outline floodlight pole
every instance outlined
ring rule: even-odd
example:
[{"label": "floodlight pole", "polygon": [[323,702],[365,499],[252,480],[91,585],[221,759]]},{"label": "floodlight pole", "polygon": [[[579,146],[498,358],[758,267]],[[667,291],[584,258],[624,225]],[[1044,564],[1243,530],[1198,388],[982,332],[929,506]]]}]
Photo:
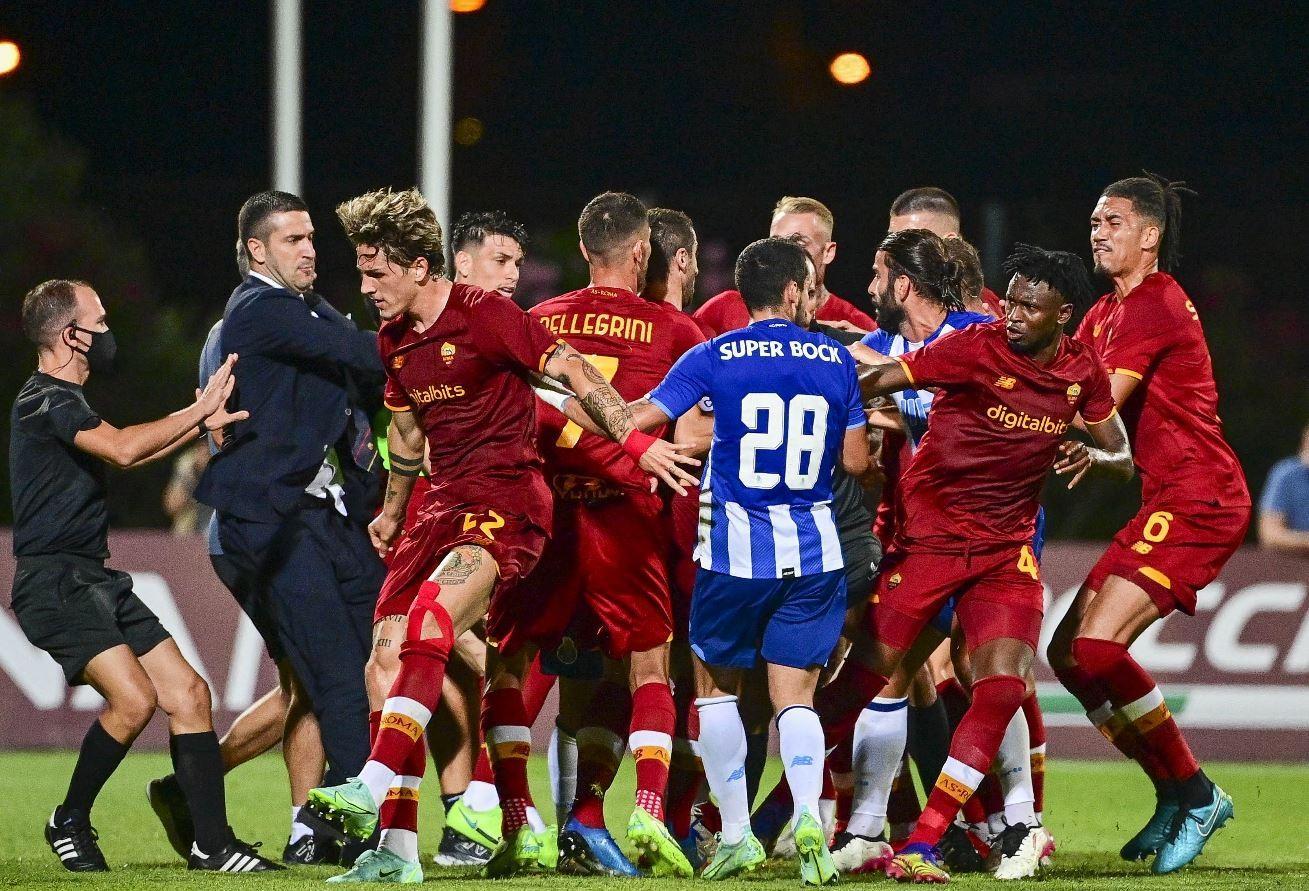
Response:
[{"label": "floodlight pole", "polygon": [[424,0],[422,19],[420,107],[418,143],[418,174],[420,188],[447,234],[452,224],[450,217],[451,189],[451,139],[453,67],[452,17],[449,0]]},{"label": "floodlight pole", "polygon": [[272,70],[272,188],[300,196],[302,167],[302,21],[300,0],[272,0],[272,41],[273,47]]}]

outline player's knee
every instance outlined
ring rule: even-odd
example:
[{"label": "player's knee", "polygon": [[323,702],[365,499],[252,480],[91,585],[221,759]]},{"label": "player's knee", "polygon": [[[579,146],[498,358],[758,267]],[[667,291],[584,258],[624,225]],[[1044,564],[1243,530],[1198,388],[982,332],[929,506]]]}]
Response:
[{"label": "player's knee", "polygon": [[142,684],[112,694],[108,700],[108,704],[115,717],[135,733],[139,733],[150,721],[158,705],[158,700],[153,687],[148,684]]},{"label": "player's knee", "polygon": [[1047,646],[1046,653],[1047,659],[1052,669],[1056,671],[1066,670],[1077,664],[1073,652],[1072,644],[1075,633],[1070,629],[1066,629],[1062,623],[1056,629]]},{"label": "player's knee", "polygon": [[375,699],[379,697],[385,698],[398,674],[400,663],[398,651],[393,648],[385,649],[375,648],[365,666],[365,682],[370,698]]},{"label": "player's knee", "polygon": [[160,703],[169,717],[182,719],[190,723],[205,723],[210,721],[211,701],[211,693],[208,684],[197,674],[193,674],[188,678],[178,682],[160,695]]}]

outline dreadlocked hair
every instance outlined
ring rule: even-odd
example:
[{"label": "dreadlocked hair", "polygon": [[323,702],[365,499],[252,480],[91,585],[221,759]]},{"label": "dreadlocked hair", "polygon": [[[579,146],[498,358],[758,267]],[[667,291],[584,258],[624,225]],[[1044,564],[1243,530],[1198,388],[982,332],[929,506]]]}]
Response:
[{"label": "dreadlocked hair", "polygon": [[1107,187],[1102,194],[1106,197],[1121,197],[1131,201],[1136,212],[1160,225],[1159,266],[1164,271],[1172,271],[1181,259],[1181,195],[1197,196],[1196,192],[1186,186],[1185,181],[1170,181],[1159,175],[1143,170],[1143,175],[1118,181]]},{"label": "dreadlocked hair", "polygon": [[1083,261],[1073,253],[1062,251],[1049,251],[1033,245],[1018,243],[1010,255],[1003,263],[1002,268],[1008,280],[1019,274],[1031,282],[1044,283],[1074,306],[1074,315],[1079,316],[1090,307],[1095,297],[1092,283]]}]

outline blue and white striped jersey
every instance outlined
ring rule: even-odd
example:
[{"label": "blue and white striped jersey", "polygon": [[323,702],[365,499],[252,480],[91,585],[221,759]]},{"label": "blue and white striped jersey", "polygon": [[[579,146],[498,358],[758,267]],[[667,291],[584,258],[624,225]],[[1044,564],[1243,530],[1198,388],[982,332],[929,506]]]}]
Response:
[{"label": "blue and white striped jersey", "polygon": [[790,578],[842,569],[843,560],[831,505],[833,468],[840,454],[845,430],[865,425],[854,360],[842,345],[827,336],[802,329],[783,319],[766,319],[725,334],[689,350],[648,398],[672,418],[679,417],[704,397],[710,397],[714,411],[714,436],[702,483],[699,541],[694,555],[702,568],[738,577],[764,579]]},{"label": "blue and white striped jersey", "polygon": [[[903,335],[879,328],[864,337],[861,342],[878,352],[891,357],[897,357],[914,351],[944,335],[976,323],[987,323],[995,320],[990,316],[961,310],[949,312],[941,325],[921,343],[908,341]],[[927,429],[928,417],[933,395],[929,390],[906,389],[891,395],[908,427],[913,446],[917,447]]]}]

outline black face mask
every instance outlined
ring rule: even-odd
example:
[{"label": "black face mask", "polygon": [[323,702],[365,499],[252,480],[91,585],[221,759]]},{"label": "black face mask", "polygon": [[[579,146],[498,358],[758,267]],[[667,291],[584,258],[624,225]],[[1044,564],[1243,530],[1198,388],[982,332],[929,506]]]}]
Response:
[{"label": "black face mask", "polygon": [[90,371],[97,374],[112,375],[114,371],[114,361],[116,353],[116,342],[113,334],[110,330],[100,331],[94,331],[71,324],[70,326],[74,331],[87,334],[90,338],[90,345],[84,350],[75,350],[82,353],[86,357]]}]

